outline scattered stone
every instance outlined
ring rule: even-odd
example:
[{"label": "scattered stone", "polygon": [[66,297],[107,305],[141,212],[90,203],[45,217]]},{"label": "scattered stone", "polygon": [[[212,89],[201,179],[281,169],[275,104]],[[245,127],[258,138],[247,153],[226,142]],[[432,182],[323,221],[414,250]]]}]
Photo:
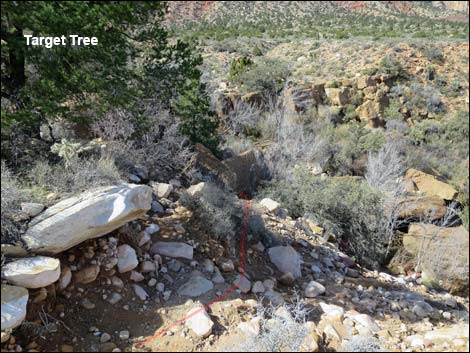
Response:
[{"label": "scattered stone", "polygon": [[124,245],[119,246],[117,250],[118,262],[118,272],[123,273],[130,271],[134,269],[138,266],[138,261],[136,253],[134,249],[130,246],[126,244],[122,244]]},{"label": "scattered stone", "polygon": [[132,271],[130,277],[130,279],[134,282],[140,282],[144,280],[145,278],[141,273],[136,271]]},{"label": "scattered stone", "polygon": [[66,289],[70,283],[72,279],[72,274],[71,270],[68,266],[64,266],[61,270],[61,274],[59,280],[58,285],[57,287],[59,291],[62,291]]},{"label": "scattered stone", "polygon": [[107,301],[111,304],[116,304],[121,301],[123,297],[122,296],[121,294],[114,292],[110,294],[110,295],[107,299]]},{"label": "scattered stone", "polygon": [[157,254],[173,258],[182,258],[192,260],[193,258],[193,247],[189,245],[184,243],[174,242],[157,242],[152,246],[150,250],[152,254]]},{"label": "scattered stone", "polygon": [[205,184],[206,183],[202,182],[195,185],[190,186],[186,191],[189,195],[195,197],[201,193],[202,193],[203,190],[205,186]]},{"label": "scattered stone", "polygon": [[263,283],[260,281],[255,281],[251,289],[251,292],[255,294],[259,293],[263,293],[265,290]]},{"label": "scattered stone", "polygon": [[159,215],[163,214],[165,211],[162,205],[157,201],[152,201],[151,206],[151,211]]},{"label": "scattered stone", "polygon": [[151,185],[153,189],[158,198],[168,198],[168,197],[173,190],[173,186],[171,184],[161,183],[154,183]]},{"label": "scattered stone", "polygon": [[86,267],[79,271],[75,273],[74,278],[75,282],[81,284],[87,284],[92,282],[95,281],[99,274],[100,270],[100,266],[98,265],[93,265]]},{"label": "scattered stone", "polygon": [[315,281],[310,281],[306,288],[305,289],[305,296],[309,298],[314,298],[325,293],[325,287],[321,284]]},{"label": "scattered stone", "polygon": [[133,286],[135,294],[139,297],[140,300],[145,301],[149,296],[147,292],[140,286],[136,284],[133,285]]},{"label": "scattered stone", "polygon": [[160,283],[162,282],[156,284],[156,288],[158,292],[164,292],[165,288],[165,287],[164,283]]},{"label": "scattered stone", "polygon": [[199,306],[189,311],[187,315],[188,319],[186,320],[185,325],[190,329],[197,335],[204,338],[208,337],[212,333],[212,328],[214,324],[207,313],[203,306]]},{"label": "scattered stone", "polygon": [[21,203],[21,210],[25,213],[30,217],[35,217],[45,209],[45,207],[43,204],[37,203]]},{"label": "scattered stone", "polygon": [[284,273],[289,272],[296,278],[301,277],[301,267],[302,259],[300,255],[290,246],[279,246],[268,249],[268,253],[271,261],[280,271]]},{"label": "scattered stone", "polygon": [[213,289],[213,283],[205,278],[199,275],[191,276],[191,277],[188,281],[179,288],[178,293],[181,296],[193,297],[197,297]]},{"label": "scattered stone", "polygon": [[141,271],[142,273],[155,272],[157,269],[156,265],[154,262],[150,261],[143,261],[141,265]]},{"label": "scattered stone", "polygon": [[128,340],[130,336],[130,332],[127,330],[123,330],[119,332],[119,336],[120,340],[124,340],[122,341]]},{"label": "scattered stone", "polygon": [[39,288],[48,286],[58,280],[60,276],[60,260],[43,256],[34,257],[19,259],[4,265],[2,271],[2,278],[14,285],[29,288]]},{"label": "scattered stone", "polygon": [[341,307],[336,305],[324,303],[325,302],[320,302],[319,304],[325,315],[331,317],[338,317],[342,320],[342,319],[344,315],[344,309]]},{"label": "scattered stone", "polygon": [[100,343],[105,343],[110,341],[111,339],[111,335],[105,332],[106,333],[102,333],[102,335],[100,337]]},{"label": "scattered stone", "polygon": [[249,337],[255,337],[259,335],[260,331],[260,325],[261,319],[260,317],[257,317],[253,318],[249,321],[245,322],[241,322],[237,327],[243,334]]},{"label": "scattered stone", "polygon": [[88,298],[84,298],[80,301],[80,305],[84,308],[88,310],[91,310],[95,308],[96,306],[95,304],[91,302]]},{"label": "scattered stone", "polygon": [[419,317],[423,318],[425,317],[429,317],[433,314],[433,310],[432,306],[427,303],[423,301],[419,301],[421,302],[417,302],[413,307],[413,313],[414,313]]},{"label": "scattered stone", "polygon": [[120,289],[124,288],[124,283],[120,278],[116,276],[112,276],[111,279],[111,284],[115,287]]},{"label": "scattered stone", "polygon": [[27,304],[29,296],[27,288],[2,284],[1,287],[1,331],[10,330],[18,326],[22,323],[26,316]]},{"label": "scattered stone", "polygon": [[160,231],[160,227],[156,224],[152,224],[147,227],[146,226],[145,232],[151,235]]},{"label": "scattered stone", "polygon": [[213,283],[220,284],[225,283],[225,281],[224,277],[223,277],[218,269],[219,268],[215,268],[215,273],[211,280]]},{"label": "scattered stone", "polygon": [[169,263],[168,267],[170,271],[178,273],[181,269],[183,265],[180,261],[176,260],[174,260]]},{"label": "scattered stone", "polygon": [[44,288],[40,288],[34,295],[33,303],[36,304],[45,301],[48,295],[47,289],[43,287]]},{"label": "scattered stone", "polygon": [[235,279],[233,283],[233,284],[237,286],[242,293],[247,293],[250,291],[251,287],[251,283],[244,275],[240,274],[238,274]]},{"label": "scattered stone", "polygon": [[218,263],[218,265],[223,272],[231,272],[235,270],[235,267],[232,260],[228,259],[221,259]]},{"label": "scattered stone", "polygon": [[27,250],[22,247],[17,245],[7,244],[1,244],[1,254],[8,257],[24,257],[28,255],[28,254]]},{"label": "scattered stone", "polygon": [[213,273],[214,271],[214,263],[209,259],[205,259],[202,264],[204,272]]},{"label": "scattered stone", "polygon": [[269,212],[273,212],[277,210],[280,206],[281,205],[277,202],[269,198],[265,198],[260,201],[260,205],[261,205],[266,208]]}]

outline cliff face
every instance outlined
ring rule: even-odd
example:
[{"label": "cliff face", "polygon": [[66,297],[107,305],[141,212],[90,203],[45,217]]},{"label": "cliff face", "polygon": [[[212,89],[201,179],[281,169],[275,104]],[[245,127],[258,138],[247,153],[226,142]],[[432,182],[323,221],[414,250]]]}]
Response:
[{"label": "cliff face", "polygon": [[444,10],[449,10],[459,12],[463,12],[461,13],[469,15],[469,3],[466,1],[432,1],[432,6],[437,7]]},{"label": "cliff face", "polygon": [[[437,18],[462,21],[468,21],[469,5],[467,1],[325,1],[311,2],[307,3],[303,2],[291,1],[293,2],[286,2],[285,6],[296,8],[305,13],[311,12],[334,13],[338,7],[353,12],[381,17],[398,16],[404,15],[409,16],[418,16],[428,18]],[[226,5],[224,1],[173,1],[169,3],[169,11],[167,18],[167,23],[180,25],[186,22],[192,22],[215,17],[219,14],[224,12]],[[251,2],[231,2],[231,11],[236,7],[236,3],[241,7],[249,7],[258,13],[262,13],[272,8],[273,1],[249,1]]]}]

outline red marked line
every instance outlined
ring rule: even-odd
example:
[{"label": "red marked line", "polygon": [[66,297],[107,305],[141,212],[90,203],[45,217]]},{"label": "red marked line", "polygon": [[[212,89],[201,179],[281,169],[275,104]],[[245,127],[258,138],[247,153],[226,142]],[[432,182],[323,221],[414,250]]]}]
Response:
[{"label": "red marked line", "polygon": [[[143,341],[136,345],[137,348],[143,348],[146,344],[155,339],[163,336],[169,331],[175,327],[179,326],[192,317],[214,305],[216,303],[223,300],[230,294],[240,287],[241,282],[244,278],[240,278],[238,282],[234,284],[222,294],[209,303],[202,306],[201,308],[181,319],[176,321],[167,327],[159,331],[156,331],[154,335],[148,337]],[[245,208],[241,239],[240,252],[240,274],[244,274],[245,270],[245,244],[246,234],[249,216],[250,206],[250,200],[243,194],[239,194],[245,201]]]}]

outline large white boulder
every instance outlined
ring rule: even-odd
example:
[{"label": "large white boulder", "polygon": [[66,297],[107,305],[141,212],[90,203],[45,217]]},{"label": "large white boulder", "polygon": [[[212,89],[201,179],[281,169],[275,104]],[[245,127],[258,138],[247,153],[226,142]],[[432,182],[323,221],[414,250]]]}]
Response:
[{"label": "large white boulder", "polygon": [[295,249],[290,246],[279,246],[268,249],[268,253],[271,261],[280,271],[285,273],[289,272],[296,278],[301,277],[301,267],[302,259]]},{"label": "large white boulder", "polygon": [[6,280],[11,284],[27,288],[40,288],[48,286],[58,280],[60,276],[60,261],[54,258],[43,256],[35,256],[37,257],[24,258],[8,263],[2,267],[2,278]]},{"label": "large white boulder", "polygon": [[28,298],[29,297],[28,290],[22,287],[13,286],[1,284],[1,331],[12,329],[20,325],[26,317],[26,313]]},{"label": "large white boulder", "polygon": [[38,253],[56,254],[68,249],[86,240],[104,235],[145,214],[151,208],[152,194],[152,189],[145,185],[122,184],[117,186],[102,187],[62,201],[51,207],[30,222],[30,226],[23,239],[31,251]]}]

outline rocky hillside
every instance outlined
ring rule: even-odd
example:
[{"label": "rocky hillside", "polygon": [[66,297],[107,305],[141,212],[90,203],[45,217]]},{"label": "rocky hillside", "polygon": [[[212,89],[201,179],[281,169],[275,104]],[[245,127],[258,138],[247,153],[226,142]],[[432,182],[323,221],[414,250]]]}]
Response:
[{"label": "rocky hillside", "polygon": [[[2,2],[2,64],[2,83],[1,238],[1,351],[163,351],[281,351],[336,352],[469,351],[469,206],[469,45],[468,2],[345,1],[294,2],[175,1],[166,6],[159,2],[114,2],[97,10],[95,2]],[[63,17],[72,28],[92,28],[99,33],[101,46],[86,48],[25,49],[18,37],[19,29],[47,34],[61,29]],[[34,10],[24,17],[24,10],[34,5]]]},{"label": "rocky hillside", "polygon": [[[451,1],[344,1],[317,2],[311,4],[293,1],[280,4],[283,7],[295,7],[303,16],[307,15],[309,11],[314,12],[326,12],[344,9],[353,12],[382,17],[394,17],[404,15],[446,19],[450,16],[460,16],[460,20],[465,21],[465,15],[468,15],[469,8],[467,2]],[[225,11],[223,7],[232,5],[214,1],[196,1],[192,2],[174,1],[169,4],[168,22],[181,24],[186,21],[199,21],[203,19],[216,18]],[[271,11],[275,9],[277,5],[275,3],[267,1],[258,1],[248,5],[255,11]],[[237,6],[242,7],[241,1]]]},{"label": "rocky hillside", "polygon": [[[29,249],[2,244],[2,257],[6,260],[2,270],[2,343],[7,351],[31,350],[38,351],[227,351],[269,351],[279,345],[289,350],[316,351],[347,351],[468,350],[468,299],[427,288],[418,273],[396,276],[384,272],[368,270],[341,251],[322,228],[307,219],[292,219],[278,202],[268,199],[250,202],[232,196],[231,200],[249,215],[246,237],[238,237],[231,247],[206,235],[213,230],[197,216],[200,210],[187,208],[186,196],[200,202],[210,196],[210,186],[202,183],[185,190],[175,179],[171,184],[129,185],[102,189],[63,201],[41,212],[43,205],[23,204],[24,213],[33,218],[23,239]],[[260,221],[273,242],[269,244],[255,229],[260,229]],[[119,212],[111,212],[110,205],[120,203]],[[415,229],[413,237],[420,237],[422,230]]]}]

